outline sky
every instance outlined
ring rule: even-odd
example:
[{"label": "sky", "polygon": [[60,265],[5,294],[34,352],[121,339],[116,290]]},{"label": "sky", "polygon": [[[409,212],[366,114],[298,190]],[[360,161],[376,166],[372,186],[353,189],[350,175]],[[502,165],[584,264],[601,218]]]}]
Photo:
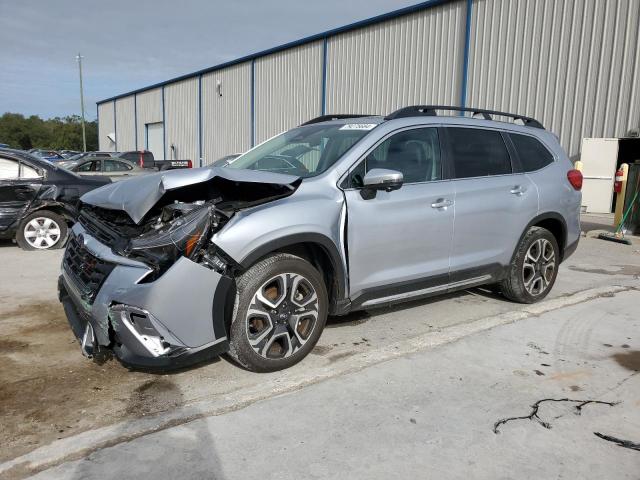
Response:
[{"label": "sky", "polygon": [[76,56],[80,51],[83,57],[83,79],[87,120],[96,118],[96,101],[231,60],[307,36],[421,2],[420,0],[180,0],[0,0],[0,113],[12,112],[49,118],[80,113],[79,78]]}]

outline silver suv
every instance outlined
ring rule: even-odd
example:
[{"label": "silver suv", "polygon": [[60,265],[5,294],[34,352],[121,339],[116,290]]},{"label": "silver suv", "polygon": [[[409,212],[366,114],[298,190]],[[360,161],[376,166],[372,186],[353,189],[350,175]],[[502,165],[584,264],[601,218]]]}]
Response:
[{"label": "silver suv", "polygon": [[[307,356],[319,339],[328,315],[343,315],[353,311],[483,285],[496,286],[508,299],[529,304],[546,297],[555,282],[559,264],[577,248],[582,176],[573,167],[556,138],[533,119],[507,113],[436,106],[414,106],[398,110],[386,117],[345,115],[323,116],[268,140],[232,161],[228,166],[162,172],[109,185],[83,195],[80,215],[65,252],[59,289],[69,321],[87,356],[101,357],[112,352],[126,365],[152,367],[176,367],[226,353],[241,366],[254,371],[271,371],[289,367]],[[437,115],[438,111],[455,111],[461,115]]]}]

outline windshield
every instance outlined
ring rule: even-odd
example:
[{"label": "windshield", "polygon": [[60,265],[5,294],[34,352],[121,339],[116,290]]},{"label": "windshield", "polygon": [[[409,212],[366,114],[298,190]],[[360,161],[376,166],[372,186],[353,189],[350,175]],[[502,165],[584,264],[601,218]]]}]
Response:
[{"label": "windshield", "polygon": [[374,128],[376,124],[344,124],[319,124],[300,127],[291,130],[271,139],[232,161],[226,168],[260,170],[264,171],[294,175],[305,178],[321,174],[330,167],[356,143]]}]

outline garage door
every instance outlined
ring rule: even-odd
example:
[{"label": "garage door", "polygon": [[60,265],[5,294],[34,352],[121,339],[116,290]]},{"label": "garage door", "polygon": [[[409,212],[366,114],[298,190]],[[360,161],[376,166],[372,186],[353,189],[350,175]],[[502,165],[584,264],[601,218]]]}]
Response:
[{"label": "garage door", "polygon": [[162,121],[157,123],[146,124],[146,149],[152,152],[156,160],[164,160],[164,130]]}]

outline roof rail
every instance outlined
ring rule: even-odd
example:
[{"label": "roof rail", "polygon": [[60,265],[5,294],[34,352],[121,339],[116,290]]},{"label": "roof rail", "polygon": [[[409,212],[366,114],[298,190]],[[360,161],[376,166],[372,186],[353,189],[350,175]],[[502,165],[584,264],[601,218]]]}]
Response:
[{"label": "roof rail", "polygon": [[301,126],[313,124],[328,121],[342,119],[368,117],[372,115],[368,114],[329,114],[327,115],[323,115],[312,119],[300,125]]},{"label": "roof rail", "polygon": [[481,115],[483,119],[489,120],[493,120],[492,115],[508,117],[515,121],[521,121],[526,126],[544,129],[543,125],[538,121],[532,118],[516,114],[491,110],[472,108],[468,108],[452,106],[432,105],[416,105],[399,109],[386,116],[384,120],[418,116],[437,116],[437,110],[464,112],[471,112],[473,116],[477,115]]}]

